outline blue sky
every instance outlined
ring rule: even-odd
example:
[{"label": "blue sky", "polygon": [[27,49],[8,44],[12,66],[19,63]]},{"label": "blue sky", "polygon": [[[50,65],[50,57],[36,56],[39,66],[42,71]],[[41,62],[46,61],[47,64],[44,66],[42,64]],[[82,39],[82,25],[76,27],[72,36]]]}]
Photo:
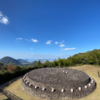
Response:
[{"label": "blue sky", "polygon": [[25,59],[57,59],[58,57],[62,58],[66,58],[75,54],[93,50],[96,49],[100,49],[100,0],[1,0],[0,3],[0,58],[5,57],[3,56],[8,56],[12,57],[16,59],[20,58]]}]

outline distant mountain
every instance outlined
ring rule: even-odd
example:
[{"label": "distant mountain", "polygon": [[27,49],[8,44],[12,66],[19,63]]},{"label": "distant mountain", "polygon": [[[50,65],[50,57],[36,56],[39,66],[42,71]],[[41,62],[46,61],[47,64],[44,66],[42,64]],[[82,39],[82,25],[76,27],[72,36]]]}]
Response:
[{"label": "distant mountain", "polygon": [[49,62],[56,60],[54,59],[25,59],[26,61],[31,62],[41,60],[41,62],[45,62],[46,60],[51,61]]},{"label": "distant mountain", "polygon": [[14,64],[13,65],[26,66],[24,67],[31,66],[32,66],[36,64],[38,62],[36,61],[31,62],[31,63],[25,60],[21,59],[15,60],[17,59],[11,58],[13,57],[5,56],[7,57],[2,57],[4,58],[0,59],[0,62],[4,64],[5,65],[9,64],[10,63]]},{"label": "distant mountain", "polygon": [[[7,56],[5,58],[4,56],[1,60],[0,58],[0,62],[4,63],[4,65],[6,65],[10,63],[14,63],[12,64],[17,65],[28,67],[26,66],[32,66],[36,65],[36,64],[39,59],[24,59],[26,60],[22,59],[15,59],[11,57]],[[43,63],[47,60],[51,61],[50,62],[54,60],[52,59],[41,59],[41,63]],[[31,62],[30,63],[30,61],[31,61]]]},{"label": "distant mountain", "polygon": [[0,59],[0,63],[1,62],[5,65],[10,64],[8,63],[12,63],[14,65],[22,65],[19,61],[11,57],[5,56],[7,57],[2,57],[4,58]]},{"label": "distant mountain", "polygon": [[27,61],[22,59],[16,59],[22,64],[29,64],[31,63]]},{"label": "distant mountain", "polygon": [[22,65],[27,67],[28,66],[33,66],[37,64],[37,61],[32,61],[34,62],[28,64],[24,64]]}]

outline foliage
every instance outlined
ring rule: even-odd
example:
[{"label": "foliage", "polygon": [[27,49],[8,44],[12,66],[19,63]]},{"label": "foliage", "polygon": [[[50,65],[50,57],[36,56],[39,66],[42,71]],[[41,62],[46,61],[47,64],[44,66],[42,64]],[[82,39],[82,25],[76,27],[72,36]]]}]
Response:
[{"label": "foliage", "polygon": [[42,64],[41,61],[42,60],[38,60],[36,65],[39,66]]},{"label": "foliage", "polygon": [[58,61],[55,59],[52,63],[52,65],[55,66],[53,67],[58,66]]},{"label": "foliage", "polygon": [[52,67],[54,65],[52,63],[47,60],[46,60],[42,67]]}]

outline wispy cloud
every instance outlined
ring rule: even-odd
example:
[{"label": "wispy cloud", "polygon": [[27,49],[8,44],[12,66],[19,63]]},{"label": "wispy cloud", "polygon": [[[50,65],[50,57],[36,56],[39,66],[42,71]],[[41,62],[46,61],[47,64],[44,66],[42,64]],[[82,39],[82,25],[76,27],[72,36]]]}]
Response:
[{"label": "wispy cloud", "polygon": [[0,17],[4,16],[3,15],[1,11],[0,12]]},{"label": "wispy cloud", "polygon": [[58,42],[61,44],[65,41],[63,40],[62,42]]},{"label": "wispy cloud", "polygon": [[55,44],[61,44],[65,41],[64,40],[60,42],[57,42],[56,40]]},{"label": "wispy cloud", "polygon": [[18,40],[22,40],[22,38],[15,38]]},{"label": "wispy cloud", "polygon": [[47,44],[51,44],[51,40],[49,40],[45,43]]},{"label": "wispy cloud", "polygon": [[64,47],[66,45],[62,44],[61,43],[60,47]]},{"label": "wispy cloud", "polygon": [[31,49],[33,49],[32,47]]},{"label": "wispy cloud", "polygon": [[0,12],[0,23],[4,24],[8,24],[9,23],[8,18],[6,15],[5,17],[1,11]]},{"label": "wispy cloud", "polygon": [[30,41],[31,40],[25,39],[26,41]]},{"label": "wispy cloud", "polygon": [[31,41],[34,42],[38,42],[38,40],[32,38]]},{"label": "wispy cloud", "polygon": [[62,49],[65,50],[73,50],[77,48],[64,48],[66,49]]},{"label": "wispy cloud", "polygon": [[14,42],[18,42],[20,41],[16,41]]}]

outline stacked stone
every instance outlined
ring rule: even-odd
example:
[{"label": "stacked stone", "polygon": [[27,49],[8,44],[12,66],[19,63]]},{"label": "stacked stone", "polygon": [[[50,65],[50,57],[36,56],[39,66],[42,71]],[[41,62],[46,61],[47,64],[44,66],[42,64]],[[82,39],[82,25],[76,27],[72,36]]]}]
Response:
[{"label": "stacked stone", "polygon": [[[84,73],[76,70],[65,68],[64,69],[58,68],[42,68],[40,69],[39,69],[31,71],[27,74],[25,74],[25,76],[23,78],[22,84],[21,84],[23,89],[28,93],[35,96],[42,97],[44,96],[45,98],[52,99],[54,98],[54,100],[56,99],[67,98],[65,97],[74,98],[80,98],[85,96],[89,94],[95,90],[96,86],[96,84],[93,78],[90,77]],[[81,79],[81,80],[78,79],[82,78]],[[63,76],[62,78],[60,77]],[[84,76],[86,77],[83,77]],[[72,82],[74,83],[71,83]]]}]

